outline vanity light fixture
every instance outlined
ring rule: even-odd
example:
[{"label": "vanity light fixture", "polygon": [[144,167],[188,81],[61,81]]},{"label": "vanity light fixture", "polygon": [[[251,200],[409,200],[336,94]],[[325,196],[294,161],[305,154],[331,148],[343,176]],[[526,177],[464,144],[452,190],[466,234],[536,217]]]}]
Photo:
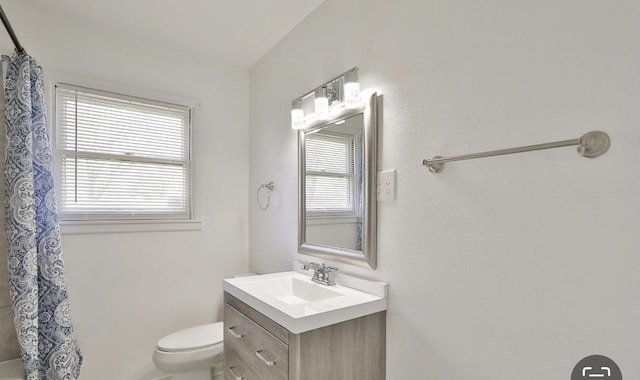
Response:
[{"label": "vanity light fixture", "polygon": [[358,80],[358,69],[354,68],[344,74],[344,103],[347,108],[357,108],[361,105],[360,98],[360,86]]},{"label": "vanity light fixture", "polygon": [[325,87],[320,87],[315,90],[314,99],[316,120],[325,120],[329,118],[329,102],[327,96]]},{"label": "vanity light fixture", "polygon": [[304,116],[305,116],[304,111],[302,108],[302,99],[297,99],[292,102],[291,115],[292,129],[300,129],[304,128],[305,123]]},{"label": "vanity light fixture", "polygon": [[294,129],[305,129],[314,126],[319,125],[327,120],[339,117],[343,114],[347,113],[351,110],[363,107],[360,97],[360,86],[358,80],[358,68],[354,67],[348,71],[305,94],[293,100],[291,110],[291,127]]}]

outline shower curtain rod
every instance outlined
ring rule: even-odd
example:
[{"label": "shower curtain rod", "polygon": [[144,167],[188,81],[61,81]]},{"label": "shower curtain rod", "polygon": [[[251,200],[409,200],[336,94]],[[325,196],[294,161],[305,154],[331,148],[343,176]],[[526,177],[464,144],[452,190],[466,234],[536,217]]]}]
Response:
[{"label": "shower curtain rod", "polygon": [[21,45],[8,19],[7,18],[5,13],[1,5],[0,7],[0,18],[6,29],[9,35],[15,46],[15,49],[16,53],[20,54],[24,54],[26,52],[22,46]]}]

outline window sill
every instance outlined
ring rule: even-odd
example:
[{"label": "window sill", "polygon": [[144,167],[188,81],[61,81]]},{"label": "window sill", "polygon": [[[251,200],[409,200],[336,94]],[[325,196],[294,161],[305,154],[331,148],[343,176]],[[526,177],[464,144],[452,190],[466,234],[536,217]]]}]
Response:
[{"label": "window sill", "polygon": [[88,234],[130,233],[149,232],[186,231],[202,231],[202,222],[193,220],[169,220],[147,221],[132,221],[123,220],[119,221],[60,221],[61,234],[65,235]]}]

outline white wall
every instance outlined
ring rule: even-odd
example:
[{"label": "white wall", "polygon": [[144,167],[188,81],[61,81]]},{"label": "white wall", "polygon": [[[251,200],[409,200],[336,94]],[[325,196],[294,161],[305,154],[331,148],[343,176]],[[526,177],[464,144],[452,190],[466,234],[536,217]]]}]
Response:
[{"label": "white wall", "polygon": [[[640,264],[637,217],[640,213],[640,177],[638,173],[640,130],[640,1],[561,0],[525,1],[400,1],[327,0],[251,69],[250,194],[262,183],[273,180],[277,186],[273,208],[263,213],[250,196],[250,270],[266,272],[290,269],[294,259],[309,261],[312,257],[297,255],[297,133],[290,129],[289,101],[353,66],[360,66],[361,85],[384,94],[379,158],[380,170],[397,169],[397,202],[379,203],[378,270],[372,271],[338,264],[341,270],[389,282],[387,379],[567,379],[578,360],[593,353],[607,355],[619,364],[625,378],[640,378]],[[421,166],[422,159],[435,154],[458,154],[575,138],[588,131],[602,129],[612,137],[611,151],[596,160],[581,158],[570,148],[449,164],[443,173],[434,176]]]},{"label": "white wall", "polygon": [[[193,150],[194,154],[196,218],[202,220],[202,231],[109,234],[93,235],[63,235],[63,245],[75,328],[86,360],[81,378],[94,380],[107,379],[132,380],[149,379],[159,375],[150,358],[158,338],[177,329],[221,319],[222,279],[233,274],[247,271],[248,262],[248,180],[249,70],[207,62],[171,47],[153,45],[73,20],[44,12],[20,2],[9,2],[3,5],[25,48],[45,69],[76,74],[175,95],[199,99],[201,106],[195,110]],[[2,52],[10,53],[10,40],[2,37]]]},{"label": "white wall", "polygon": [[359,224],[357,217],[314,218],[307,217],[307,220],[305,241],[309,243],[355,250],[357,249],[359,232],[358,228]]}]

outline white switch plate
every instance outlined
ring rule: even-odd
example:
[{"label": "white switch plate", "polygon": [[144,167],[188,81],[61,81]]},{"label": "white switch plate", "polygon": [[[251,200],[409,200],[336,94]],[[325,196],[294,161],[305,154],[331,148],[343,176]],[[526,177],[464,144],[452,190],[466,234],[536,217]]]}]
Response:
[{"label": "white switch plate", "polygon": [[377,201],[392,201],[396,200],[396,170],[387,170],[378,172],[377,181]]}]

